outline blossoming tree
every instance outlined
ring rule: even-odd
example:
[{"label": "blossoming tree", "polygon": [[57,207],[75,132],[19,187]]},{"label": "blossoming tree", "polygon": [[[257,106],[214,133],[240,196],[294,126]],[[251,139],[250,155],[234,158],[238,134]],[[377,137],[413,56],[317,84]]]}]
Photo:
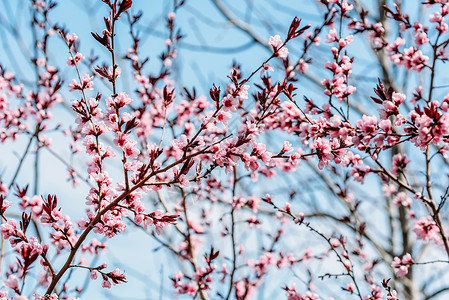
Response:
[{"label": "blossoming tree", "polygon": [[[209,22],[195,7],[194,1],[167,1],[162,19],[163,50],[159,56],[148,56],[142,38],[154,36],[140,24],[150,9],[131,0],[101,0],[93,5],[104,15],[102,29],[90,29],[85,41],[70,28],[53,20],[58,4],[51,0],[32,0],[30,7],[30,52],[18,25],[9,18],[2,22],[26,59],[16,65],[14,53],[0,56],[0,138],[5,156],[19,152],[16,158],[2,161],[0,192],[1,235],[0,267],[3,286],[0,299],[66,299],[93,298],[91,290],[121,289],[124,298],[135,299],[143,294],[149,299],[178,296],[205,299],[285,298],[290,299],[444,299],[449,289],[445,284],[448,275],[449,251],[447,208],[445,204],[448,197],[449,103],[446,66],[449,38],[448,30],[449,0],[416,1],[421,13],[407,13],[409,6],[381,1],[322,0],[307,4],[318,12],[309,24],[293,14],[293,8],[280,5],[290,16],[277,19],[284,29],[275,31],[260,16],[253,26],[220,0],[209,2],[218,13],[254,45],[266,50],[253,68],[234,62],[229,73],[197,91],[180,67],[182,51],[192,48],[220,53],[220,47],[193,46],[183,32],[192,30],[181,15],[191,13]],[[130,268],[136,248],[144,252],[146,260],[138,258],[136,271]],[[150,292],[129,287],[139,278],[150,288]],[[255,8],[246,1],[251,15],[273,2],[259,2]],[[165,261],[168,274],[154,268],[154,259]],[[82,48],[86,43],[95,49],[89,56]],[[69,54],[63,62],[53,51]],[[263,39],[256,29],[273,33]],[[131,244],[119,242],[132,233]],[[120,252],[118,260],[105,250]],[[25,74],[21,69],[26,63],[32,71]],[[243,47],[237,47],[235,57],[238,61]],[[67,170],[63,179],[61,173],[48,168]],[[63,105],[70,111],[59,117]],[[44,180],[53,184],[41,188]],[[141,247],[150,239],[150,248]],[[67,178],[72,187],[64,186]]]}]

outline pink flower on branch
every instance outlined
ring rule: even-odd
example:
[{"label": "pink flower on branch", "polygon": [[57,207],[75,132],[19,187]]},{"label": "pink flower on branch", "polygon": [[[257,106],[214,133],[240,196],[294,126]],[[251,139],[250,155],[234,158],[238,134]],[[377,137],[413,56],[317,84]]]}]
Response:
[{"label": "pink flower on branch", "polygon": [[419,239],[421,239],[425,242],[432,240],[439,243],[441,239],[440,234],[439,236],[440,230],[437,225],[433,222],[431,217],[429,216],[427,217],[423,217],[418,220],[416,220],[414,225],[413,230]]}]

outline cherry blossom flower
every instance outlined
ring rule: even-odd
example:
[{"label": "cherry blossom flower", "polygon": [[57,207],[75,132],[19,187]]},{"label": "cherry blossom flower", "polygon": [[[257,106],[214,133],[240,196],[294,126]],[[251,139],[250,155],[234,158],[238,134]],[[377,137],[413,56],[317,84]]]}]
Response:
[{"label": "cherry blossom flower", "polygon": [[416,220],[414,225],[413,230],[419,239],[421,239],[425,242],[432,240],[438,242],[440,241],[440,237],[439,235],[440,231],[437,225],[433,222],[431,217],[429,216],[427,217],[423,217],[418,220]]},{"label": "cherry blossom flower", "polygon": [[280,37],[280,35],[274,35],[276,36],[271,36],[268,41],[268,44],[272,46],[274,49],[278,49],[283,43]]}]

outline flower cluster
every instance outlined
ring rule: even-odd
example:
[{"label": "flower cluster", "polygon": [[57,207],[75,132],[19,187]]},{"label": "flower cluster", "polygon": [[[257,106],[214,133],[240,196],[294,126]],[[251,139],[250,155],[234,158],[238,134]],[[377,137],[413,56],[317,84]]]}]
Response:
[{"label": "flower cluster", "polygon": [[[176,1],[162,18],[163,48],[156,73],[153,58],[146,57],[138,29],[143,14],[134,12],[132,0],[101,0],[108,11],[102,31],[91,36],[107,55],[99,58],[82,54],[81,41],[75,33],[69,33],[50,19],[55,2],[33,0],[31,24],[36,51],[30,62],[35,71],[35,85],[0,66],[0,142],[5,145],[26,145],[14,171],[0,177],[0,231],[7,250],[0,253],[0,263],[4,261],[0,299],[77,299],[84,291],[71,276],[85,273],[86,281],[100,278],[103,289],[127,282],[133,276],[124,272],[120,262],[112,268],[97,262],[114,240],[131,231],[143,232],[157,245],[151,255],[172,255],[182,271],[170,270],[173,293],[200,299],[220,298],[250,299],[268,286],[278,294],[282,285],[288,300],[318,300],[327,296],[317,278],[333,281],[340,293],[364,300],[400,298],[386,278],[394,276],[398,290],[413,298],[421,297],[412,269],[446,261],[417,262],[419,246],[426,243],[432,255],[449,255],[449,243],[443,210],[449,194],[446,175],[449,144],[449,94],[438,72],[441,64],[447,61],[449,2],[441,0],[424,2],[430,10],[426,20],[416,21],[398,6],[382,8],[380,17],[373,18],[361,3],[352,4],[346,0],[318,0],[322,16],[315,26],[300,26],[301,20],[294,17],[284,37],[275,33],[267,42],[217,4],[227,19],[270,51],[250,72],[235,61],[230,68],[227,83],[211,84],[206,95],[180,81],[179,54],[184,47],[196,47],[182,41],[185,37],[182,25],[185,1]],[[65,167],[69,183],[86,190],[81,199],[56,185],[54,194],[39,186],[40,174],[48,174],[49,164],[38,160],[47,155]],[[67,72],[50,65],[54,60],[47,48],[58,37],[68,48]],[[73,122],[59,116],[56,104],[72,99]],[[30,165],[27,157],[34,157],[34,179],[27,185],[22,166]],[[361,58],[358,46],[364,41],[377,55]],[[381,68],[366,69],[363,62],[375,59]],[[386,34],[389,22],[397,25],[399,35]],[[131,43],[126,53],[120,53],[117,44]],[[443,293],[425,285],[422,294]],[[308,89],[307,80],[315,83],[317,90]],[[125,31],[131,38],[119,40]],[[126,24],[129,30],[117,30]],[[394,242],[399,235],[403,243]]]}]

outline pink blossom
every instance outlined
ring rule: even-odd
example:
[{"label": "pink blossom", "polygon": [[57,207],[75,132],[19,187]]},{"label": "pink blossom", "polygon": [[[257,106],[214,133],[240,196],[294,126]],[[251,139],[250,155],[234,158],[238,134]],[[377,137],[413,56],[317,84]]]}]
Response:
[{"label": "pink blossom", "polygon": [[403,277],[408,274],[408,266],[405,266],[403,265],[399,267],[396,274],[399,277]]},{"label": "pink blossom", "polygon": [[443,19],[443,18],[440,12],[438,11],[435,12],[429,16],[429,21],[433,23],[438,23],[442,21]]},{"label": "pink blossom", "polygon": [[0,228],[2,235],[4,239],[9,239],[9,237],[14,236],[17,234],[17,223],[15,219],[10,218],[7,222],[1,225]]},{"label": "pink blossom", "polygon": [[387,296],[387,300],[398,300],[399,298],[397,297],[397,293],[394,289],[392,292],[391,290],[391,295],[389,296]]},{"label": "pink blossom", "polygon": [[223,109],[227,111],[229,110],[233,112],[236,112],[239,105],[239,103],[238,99],[229,94],[222,99],[223,107]]},{"label": "pink blossom", "polygon": [[417,34],[415,38],[415,43],[419,46],[421,46],[429,42],[429,40],[426,33],[424,32],[420,32],[422,33]]},{"label": "pink blossom", "polygon": [[268,41],[268,44],[272,46],[275,50],[279,48],[283,43],[280,37],[280,35],[274,35],[276,36],[271,36]]},{"label": "pink blossom", "polygon": [[326,36],[326,41],[327,43],[331,43],[337,41],[337,32],[335,28],[331,28],[329,32]]},{"label": "pink blossom", "polygon": [[348,0],[343,0],[341,3],[342,11],[345,12],[351,11],[354,7],[352,4],[348,3]]},{"label": "pink blossom", "polygon": [[412,69],[419,72],[426,66],[426,62],[429,60],[429,56],[423,55],[422,51],[414,47],[409,47],[411,48],[404,49],[403,63],[402,64],[408,69]]},{"label": "pink blossom", "polygon": [[18,291],[18,286],[19,282],[17,277],[14,275],[9,275],[7,279],[8,280],[4,280],[3,283],[5,287],[12,289],[16,291]]},{"label": "pink blossom", "polygon": [[401,205],[405,207],[410,207],[412,203],[412,199],[405,194],[404,192],[401,192],[397,194],[393,201],[397,206],[401,206]]},{"label": "pink blossom", "polygon": [[336,238],[332,238],[330,241],[330,242],[332,246],[332,247],[336,248],[340,246],[341,245],[340,240]]},{"label": "pink blossom", "polygon": [[221,111],[217,114],[216,119],[216,121],[217,123],[221,123],[226,126],[228,125],[228,122],[226,122],[232,118],[232,116],[229,112],[225,111]]},{"label": "pink blossom", "polygon": [[287,153],[293,151],[294,149],[291,144],[290,142],[286,141],[283,142],[283,147],[281,151],[283,153]]},{"label": "pink blossom", "polygon": [[[237,95],[238,95],[241,100],[245,100],[248,99],[249,93],[248,95],[248,91],[250,87],[249,85],[241,85],[239,90],[238,91]],[[287,53],[288,55],[288,50]]]},{"label": "pink blossom", "polygon": [[300,59],[299,60],[297,64],[299,66],[297,67],[299,72],[303,74],[307,71],[308,67],[309,67],[307,62],[302,58]]},{"label": "pink blossom", "polygon": [[167,16],[168,19],[172,21],[176,18],[176,13],[174,12],[169,12]]},{"label": "pink blossom", "polygon": [[[121,73],[121,69],[120,67],[116,67],[115,72],[115,78],[116,78],[120,77]],[[113,71],[113,66],[111,66],[108,69],[109,75],[112,79]]]},{"label": "pink blossom", "polygon": [[70,45],[74,43],[78,38],[78,36],[74,33],[70,34],[66,34],[66,39],[69,44]]},{"label": "pink blossom", "polygon": [[109,282],[107,278],[104,278],[102,283],[102,287],[105,288],[111,288],[112,284],[111,286],[111,282]]},{"label": "pink blossom", "polygon": [[281,58],[285,58],[287,57],[289,53],[288,49],[285,46],[283,47],[277,51],[277,55]]},{"label": "pink blossom", "polygon": [[274,71],[274,69],[270,64],[266,63],[263,65],[264,70],[267,70]]},{"label": "pink blossom", "polygon": [[404,154],[398,153],[400,154],[395,154],[393,157],[392,166],[392,170],[391,170],[393,174],[397,174],[403,171],[405,168],[410,162],[410,161],[405,154]]},{"label": "pink blossom", "polygon": [[428,240],[433,240],[437,242],[441,239],[439,235],[440,231],[437,225],[433,222],[431,217],[429,216],[427,217],[423,217],[418,220],[416,220],[414,225],[413,230],[419,239],[421,239],[425,242],[430,241]]},{"label": "pink blossom", "polygon": [[364,134],[371,136],[373,136],[377,134],[377,120],[376,116],[369,116],[363,115],[361,120],[357,120],[356,122],[356,126],[363,131]]},{"label": "pink blossom", "polygon": [[69,57],[67,61],[67,65],[71,66],[75,66],[76,65],[81,61],[85,59],[85,57],[80,53],[78,51],[74,57]]},{"label": "pink blossom", "polygon": [[94,269],[92,269],[90,274],[90,278],[93,280],[96,280],[98,277],[98,270]]}]

